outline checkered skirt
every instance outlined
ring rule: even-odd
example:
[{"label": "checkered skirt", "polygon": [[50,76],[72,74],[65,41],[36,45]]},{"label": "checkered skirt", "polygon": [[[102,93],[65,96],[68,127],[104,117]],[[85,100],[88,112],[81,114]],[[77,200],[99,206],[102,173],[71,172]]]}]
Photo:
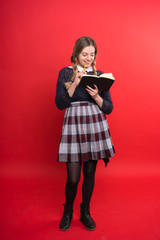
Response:
[{"label": "checkered skirt", "polygon": [[99,108],[96,103],[86,102],[73,102],[66,110],[65,112],[62,130],[62,134],[59,147],[58,157],[57,162],[85,162],[91,160],[107,159],[113,156],[115,152],[112,142],[107,121],[105,115]]}]

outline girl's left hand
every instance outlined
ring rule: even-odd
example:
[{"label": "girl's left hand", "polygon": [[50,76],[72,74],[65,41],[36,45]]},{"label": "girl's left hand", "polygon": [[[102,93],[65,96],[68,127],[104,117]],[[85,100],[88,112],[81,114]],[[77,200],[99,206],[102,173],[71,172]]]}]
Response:
[{"label": "girl's left hand", "polygon": [[95,85],[94,84],[95,89],[91,88],[92,87],[87,86],[86,90],[91,96],[95,101],[98,95],[98,87]]}]

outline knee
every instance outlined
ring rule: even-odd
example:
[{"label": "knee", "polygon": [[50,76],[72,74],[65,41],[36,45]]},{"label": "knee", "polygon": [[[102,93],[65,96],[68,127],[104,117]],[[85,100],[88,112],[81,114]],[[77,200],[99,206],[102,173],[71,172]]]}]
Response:
[{"label": "knee", "polygon": [[97,161],[89,161],[83,164],[83,172],[84,178],[93,179],[94,178],[97,164]]},{"label": "knee", "polygon": [[79,183],[79,179],[68,179],[67,182],[70,187],[77,187],[78,183]]},{"label": "knee", "polygon": [[88,168],[85,172],[84,170],[84,178],[86,178],[90,179],[94,178],[95,173],[96,172],[89,169]]}]

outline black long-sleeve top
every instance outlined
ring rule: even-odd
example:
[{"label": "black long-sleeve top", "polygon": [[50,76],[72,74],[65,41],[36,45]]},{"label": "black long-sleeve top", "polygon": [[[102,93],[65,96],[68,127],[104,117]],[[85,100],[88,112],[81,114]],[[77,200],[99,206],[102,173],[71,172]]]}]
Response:
[{"label": "black long-sleeve top", "polygon": [[[57,107],[61,110],[65,109],[65,108],[69,107],[70,103],[73,102],[80,101],[84,101],[95,102],[90,95],[85,89],[78,86],[76,88],[74,93],[72,97],[70,97],[66,88],[64,84],[65,82],[69,82],[71,79],[73,73],[73,69],[68,67],[67,68],[63,68],[59,73],[57,84],[56,96],[55,101]],[[98,94],[102,97],[103,101],[102,108],[100,108],[105,114],[109,114],[111,113],[113,108],[113,104],[111,98],[110,93],[108,90],[107,92],[101,91],[99,90]],[[98,70],[97,71],[97,75],[103,74],[102,73],[102,72]],[[91,75],[93,74],[93,70],[92,72],[87,72],[87,74]]]}]

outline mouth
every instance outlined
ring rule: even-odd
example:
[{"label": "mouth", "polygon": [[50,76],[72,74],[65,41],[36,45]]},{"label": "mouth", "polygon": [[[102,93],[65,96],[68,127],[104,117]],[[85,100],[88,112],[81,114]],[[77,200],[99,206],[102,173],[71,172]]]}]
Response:
[{"label": "mouth", "polygon": [[88,61],[84,61],[85,66],[86,65],[90,65],[92,63]]}]

